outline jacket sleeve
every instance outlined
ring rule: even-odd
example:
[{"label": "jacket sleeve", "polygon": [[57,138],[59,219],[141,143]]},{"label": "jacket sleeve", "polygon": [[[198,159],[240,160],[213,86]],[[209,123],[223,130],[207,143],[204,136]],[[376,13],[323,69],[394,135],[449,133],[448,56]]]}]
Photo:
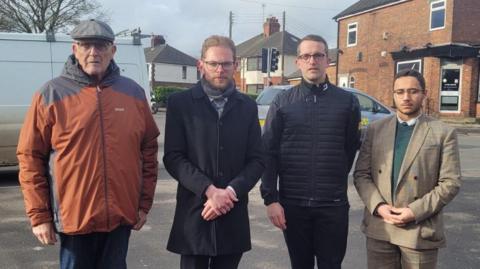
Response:
[{"label": "jacket sleeve", "polygon": [[163,160],[166,169],[172,177],[178,181],[182,186],[194,193],[200,198],[204,198],[204,192],[209,185],[213,184],[212,180],[200,171],[188,158],[188,146],[185,134],[184,122],[181,117],[182,113],[180,105],[181,100],[177,100],[176,95],[172,95],[168,100],[165,129],[164,155]]},{"label": "jacket sleeve", "polygon": [[33,227],[43,223],[52,222],[52,217],[50,199],[50,192],[48,180],[48,165],[51,148],[51,135],[52,125],[49,118],[48,107],[43,102],[40,94],[36,94],[26,115],[20,134],[16,153],[19,163],[19,180],[25,203],[26,212]]},{"label": "jacket sleeve", "polygon": [[238,197],[241,197],[247,194],[255,185],[258,181],[265,167],[264,160],[264,154],[261,136],[261,131],[258,118],[258,110],[256,105],[252,105],[253,111],[252,115],[250,118],[250,122],[248,134],[247,151],[246,162],[245,166],[239,175],[238,175],[228,184],[233,187]]},{"label": "jacket sleeve", "polygon": [[368,125],[366,132],[366,136],[364,141],[361,146],[357,160],[355,169],[354,174],[354,184],[359,195],[369,212],[373,215],[375,210],[380,203],[386,203],[385,199],[382,196],[376,185],[373,180],[371,172],[372,170],[372,147],[374,142],[375,136],[374,137],[375,131],[373,125]]},{"label": "jacket sleeve", "polygon": [[350,117],[345,130],[346,132],[345,150],[347,155],[348,161],[348,172],[351,170],[355,157],[357,151],[360,145],[360,131],[359,127],[361,116],[359,103],[357,98],[352,94],[351,118]]},{"label": "jacket sleeve", "polygon": [[144,112],[144,116],[146,124],[146,128],[141,147],[142,163],[142,171],[143,177],[142,192],[140,202],[140,209],[146,213],[148,213],[152,206],[158,174],[158,144],[157,139],[159,132],[148,105],[148,103],[145,99]]},{"label": "jacket sleeve", "polygon": [[279,112],[279,100],[280,95],[277,95],[270,106],[266,119],[263,136],[262,138],[265,150],[266,166],[262,178],[260,189],[262,197],[264,200],[264,204],[267,205],[279,201],[277,184],[279,172],[279,161],[280,143],[283,127],[282,119]]},{"label": "jacket sleeve", "polygon": [[455,130],[449,128],[440,147],[442,150],[440,158],[440,166],[437,185],[429,192],[422,197],[409,204],[408,206],[413,212],[415,216],[415,222],[419,223],[437,213],[455,197],[459,190],[461,183],[460,161],[457,137]]}]

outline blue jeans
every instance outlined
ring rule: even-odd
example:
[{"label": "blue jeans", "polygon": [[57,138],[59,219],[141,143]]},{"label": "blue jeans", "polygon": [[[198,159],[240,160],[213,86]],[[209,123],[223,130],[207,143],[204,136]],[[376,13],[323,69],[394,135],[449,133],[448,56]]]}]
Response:
[{"label": "blue jeans", "polygon": [[68,235],[60,233],[60,267],[63,269],[92,269],[97,268],[107,269],[111,268],[120,269],[126,269],[126,259],[128,248],[129,239],[131,232],[131,226],[121,226],[110,232],[98,232],[81,235]]}]

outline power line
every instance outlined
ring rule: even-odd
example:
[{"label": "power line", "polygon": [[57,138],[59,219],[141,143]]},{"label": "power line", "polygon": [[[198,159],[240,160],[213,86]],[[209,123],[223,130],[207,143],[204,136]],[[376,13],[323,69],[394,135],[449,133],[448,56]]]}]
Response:
[{"label": "power line", "polygon": [[285,7],[296,8],[307,9],[311,9],[327,11],[340,11],[340,9],[332,9],[321,7],[311,7],[295,5],[280,4],[276,3],[262,1],[250,0],[240,0],[240,1],[265,5],[265,4],[269,5]]}]

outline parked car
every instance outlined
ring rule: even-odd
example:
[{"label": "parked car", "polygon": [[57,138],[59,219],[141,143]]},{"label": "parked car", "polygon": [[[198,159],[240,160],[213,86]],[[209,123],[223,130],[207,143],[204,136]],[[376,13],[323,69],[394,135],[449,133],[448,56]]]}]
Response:
[{"label": "parked car", "polygon": [[[342,88],[345,90],[351,92],[356,96],[358,100],[360,105],[361,115],[361,137],[362,142],[365,134],[365,129],[368,124],[374,121],[385,117],[391,115],[393,115],[394,111],[373,97],[357,89],[351,88]],[[258,107],[258,115],[261,127],[263,128],[268,111],[269,107],[275,96],[281,92],[289,89],[293,87],[292,85],[281,85],[276,86],[270,86],[265,88],[259,95],[256,100]]]}]

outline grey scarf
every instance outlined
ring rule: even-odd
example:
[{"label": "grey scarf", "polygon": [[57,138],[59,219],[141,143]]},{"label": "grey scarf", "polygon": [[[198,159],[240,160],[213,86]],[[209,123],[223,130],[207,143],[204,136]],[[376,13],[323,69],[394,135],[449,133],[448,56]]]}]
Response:
[{"label": "grey scarf", "polygon": [[203,90],[210,100],[212,105],[216,110],[220,118],[222,114],[224,107],[227,102],[229,97],[235,92],[235,85],[232,81],[228,88],[223,91],[213,88],[210,83],[203,78],[202,77],[201,83]]}]

